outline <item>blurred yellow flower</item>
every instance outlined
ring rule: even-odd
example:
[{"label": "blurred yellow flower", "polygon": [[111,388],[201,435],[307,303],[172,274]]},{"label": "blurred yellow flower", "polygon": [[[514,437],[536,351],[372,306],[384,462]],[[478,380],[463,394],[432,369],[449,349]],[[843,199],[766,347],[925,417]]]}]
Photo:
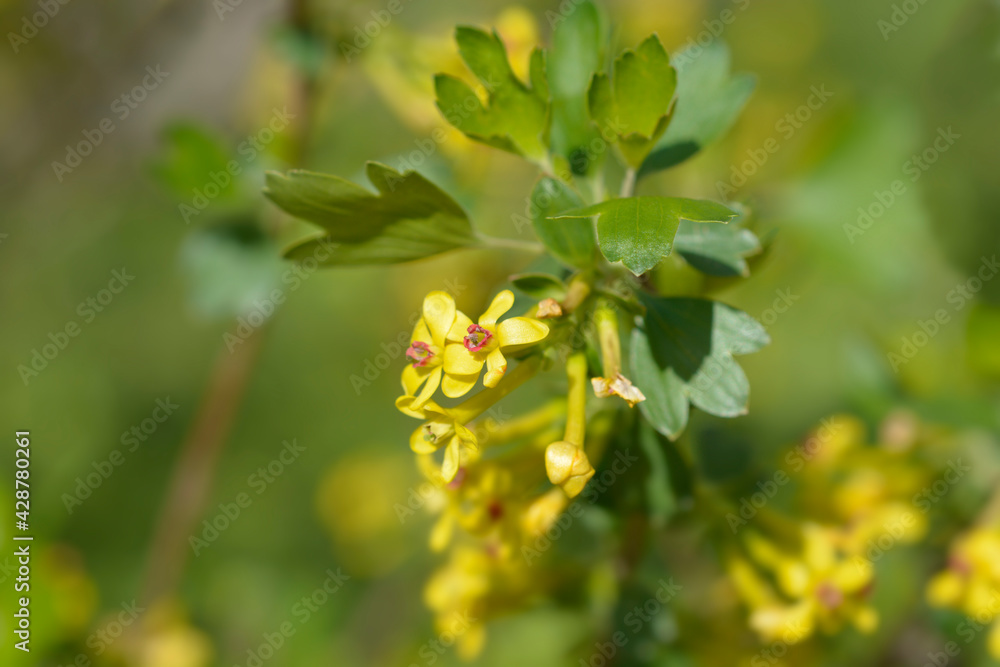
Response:
[{"label": "blurred yellow flower", "polygon": [[839,632],[846,622],[865,633],[871,632],[878,626],[878,615],[867,599],[873,579],[873,568],[867,560],[850,558],[839,546],[840,535],[836,529],[806,522],[801,528],[801,547],[798,553],[788,553],[757,533],[748,533],[743,541],[752,561],[769,572],[778,585],[774,590],[746,559],[732,558],[728,564],[731,579],[751,609],[750,626],[766,641],[783,641],[790,644],[805,640],[818,629],[827,634]]},{"label": "blurred yellow flower", "polygon": [[987,640],[988,650],[994,658],[1000,660],[1000,527],[977,527],[955,541],[952,547],[947,568],[933,577],[927,586],[926,593],[927,600],[932,606],[958,609],[980,623],[993,622]]}]

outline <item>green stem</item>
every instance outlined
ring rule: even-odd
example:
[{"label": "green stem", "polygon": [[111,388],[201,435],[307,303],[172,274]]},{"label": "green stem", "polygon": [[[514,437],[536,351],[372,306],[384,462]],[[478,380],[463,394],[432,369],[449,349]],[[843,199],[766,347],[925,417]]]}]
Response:
[{"label": "green stem", "polygon": [[495,387],[485,389],[463,403],[447,411],[459,423],[465,424],[473,420],[526,381],[535,375],[541,367],[542,359],[538,354],[520,362],[513,370],[508,372]]},{"label": "green stem", "polygon": [[628,168],[625,173],[621,186],[620,195],[621,198],[633,197],[635,191],[637,176],[637,171],[633,168]]},{"label": "green stem", "polygon": [[483,234],[477,234],[478,245],[485,248],[508,249],[519,250],[525,252],[542,253],[546,250],[542,244],[534,242],[488,236]]},{"label": "green stem", "polygon": [[584,443],[586,422],[587,361],[585,354],[581,352],[573,355],[567,360],[566,369],[569,384],[567,410],[567,422],[563,440],[582,448]]}]

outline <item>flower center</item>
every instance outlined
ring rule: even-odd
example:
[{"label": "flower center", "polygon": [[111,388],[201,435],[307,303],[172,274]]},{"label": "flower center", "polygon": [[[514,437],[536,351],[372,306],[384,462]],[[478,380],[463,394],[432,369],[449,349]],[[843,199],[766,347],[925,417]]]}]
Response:
[{"label": "flower center", "polygon": [[817,596],[820,602],[829,609],[834,609],[844,602],[844,597],[841,591],[829,582],[822,582],[817,591]]},{"label": "flower center", "polygon": [[428,422],[422,426],[422,437],[425,442],[432,443],[436,443],[448,436],[452,435],[452,429],[450,425],[436,422]]},{"label": "flower center", "polygon": [[430,346],[426,343],[419,341],[414,341],[406,350],[405,355],[412,363],[413,367],[422,367],[426,366],[430,359],[434,357],[434,353],[430,350]]},{"label": "flower center", "polygon": [[476,352],[482,350],[489,342],[493,336],[492,332],[477,324],[470,324],[467,330],[468,334],[464,338],[464,344],[467,350],[471,352]]}]

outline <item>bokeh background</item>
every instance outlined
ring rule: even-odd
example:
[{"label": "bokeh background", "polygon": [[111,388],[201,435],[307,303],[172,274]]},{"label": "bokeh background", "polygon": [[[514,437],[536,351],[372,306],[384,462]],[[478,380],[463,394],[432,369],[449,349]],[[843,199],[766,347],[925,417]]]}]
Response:
[{"label": "bokeh background", "polygon": [[[0,271],[0,403],[8,451],[0,463],[3,497],[13,497],[13,431],[31,429],[34,649],[28,658],[13,651],[6,610],[2,664],[248,665],[268,634],[291,622],[296,632],[265,663],[271,665],[456,665],[453,651],[426,651],[436,634],[421,601],[422,584],[437,560],[426,547],[430,518],[421,511],[400,521],[396,509],[420,483],[406,443],[412,424],[393,409],[404,339],[425,292],[447,286],[467,312],[477,311],[509,275],[531,265],[525,254],[470,251],[399,267],[298,273],[278,258],[281,246],[304,231],[260,196],[264,170],[300,166],[362,180],[365,159],[416,166],[461,201],[477,224],[496,236],[531,239],[512,223],[536,177],[531,167],[446,131],[432,104],[431,75],[462,69],[450,36],[456,23],[498,27],[515,59],[548,40],[554,2],[407,0],[386,25],[370,28],[387,2],[143,0],[60,5],[35,33],[25,26],[45,2],[5,0],[0,5],[6,43],[0,49]],[[720,289],[717,297],[763,320],[774,342],[761,353],[742,359],[753,387],[750,415],[731,421],[697,418],[688,436],[707,477],[750,484],[825,415],[851,411],[872,426],[899,409],[972,439],[976,481],[957,489],[956,525],[972,516],[1000,473],[1000,278],[967,284],[1000,249],[1000,5],[973,0],[744,0],[730,1],[606,2],[618,50],[656,31],[672,52],[714,33],[730,46],[734,71],[755,74],[758,86],[741,120],[722,142],[681,167],[644,181],[641,191],[717,198],[721,181],[752,207],[770,245],[749,280]],[[568,648],[589,639],[583,612],[546,602],[496,622],[480,665],[565,665]],[[900,618],[852,654],[855,664],[919,664],[940,636]],[[213,539],[201,521],[217,518],[243,492],[253,501]],[[322,605],[301,606],[339,570],[346,578]],[[123,614],[145,629],[144,640],[112,636]],[[919,589],[903,580],[895,589],[905,607],[923,605]],[[941,308],[950,316],[931,336],[916,336]],[[941,132],[955,137],[942,143],[915,173],[913,157],[933,148]],[[170,600],[130,615],[127,605],[161,596]],[[108,290],[116,271],[133,276],[118,293]],[[12,573],[3,569],[5,610],[12,599]],[[961,664],[992,664],[980,652],[963,654]],[[780,148],[747,167],[771,137]],[[82,142],[93,145],[78,161],[66,152]],[[232,159],[241,173],[213,182]],[[819,88],[831,93],[824,102],[804,107]],[[53,358],[32,358],[63,339]],[[191,547],[189,521],[206,544]],[[269,313],[275,289],[283,301]],[[60,338],[72,322],[79,334]]]}]

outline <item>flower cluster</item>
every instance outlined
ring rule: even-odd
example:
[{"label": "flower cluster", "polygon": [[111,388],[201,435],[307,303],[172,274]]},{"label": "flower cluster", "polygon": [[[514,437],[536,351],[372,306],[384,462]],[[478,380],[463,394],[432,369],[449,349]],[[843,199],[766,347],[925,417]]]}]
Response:
[{"label": "flower cluster", "polygon": [[878,627],[878,614],[868,601],[875,582],[875,561],[896,544],[914,543],[926,533],[926,517],[908,502],[925,479],[925,473],[911,463],[905,447],[866,446],[864,425],[852,417],[835,415],[786,458],[803,492],[795,501],[806,517],[793,520],[766,506],[757,515],[759,526],[746,529],[727,557],[726,568],[737,591],[750,610],[749,623],[765,642],[798,643],[818,631],[833,635],[849,624],[865,634]]},{"label": "flower cluster", "polygon": [[[476,656],[485,642],[485,620],[523,605],[550,586],[554,574],[524,555],[550,529],[596,472],[590,460],[604,449],[608,429],[600,428],[587,439],[587,401],[591,385],[598,398],[618,394],[631,406],[644,398],[620,373],[620,346],[616,317],[609,311],[596,318],[606,383],[591,373],[583,345],[564,342],[575,329],[570,317],[585,299],[548,300],[533,308],[529,317],[500,318],[513,306],[513,293],[503,290],[476,321],[456,309],[453,298],[440,291],[426,296],[406,354],[409,362],[402,375],[404,394],[395,401],[399,411],[422,421],[410,436],[410,447],[417,456],[418,467],[436,491],[427,506],[439,514],[428,541],[433,552],[448,552],[448,559],[431,577],[423,594],[440,631],[455,634],[461,657]],[[491,407],[566,352],[565,367],[568,394],[526,414],[499,421],[485,414]],[[439,388],[447,399],[464,399],[446,407],[433,397]],[[470,394],[482,375],[482,390]],[[457,619],[465,619],[460,630],[455,629]],[[444,449],[440,465],[435,455]],[[519,360],[510,370],[508,359]]]},{"label": "flower cluster", "polygon": [[935,576],[929,583],[926,592],[928,601],[932,606],[958,609],[981,626],[990,625],[987,637],[987,647],[993,658],[1000,661],[1000,525],[987,525],[974,528],[956,540],[952,547],[946,568]]},{"label": "flower cluster", "polygon": [[[487,409],[537,370],[537,364],[526,364],[520,373],[509,377],[503,386],[499,386],[507,371],[507,355],[522,351],[544,339],[549,333],[548,325],[538,320],[526,317],[514,317],[497,322],[513,305],[514,297],[512,291],[506,290],[497,295],[489,307],[475,322],[456,308],[453,298],[445,292],[435,291],[427,295],[423,303],[422,316],[415,326],[406,355],[409,362],[402,374],[403,395],[396,400],[396,407],[405,414],[426,421],[412,435],[410,443],[415,454],[428,454],[445,448],[443,472],[446,481],[451,481],[460,467],[464,451],[473,450],[477,447],[476,437],[463,425]],[[439,388],[447,398],[462,398],[476,385],[484,365],[488,368],[482,382],[486,390],[455,408],[445,409],[430,399]]]}]

